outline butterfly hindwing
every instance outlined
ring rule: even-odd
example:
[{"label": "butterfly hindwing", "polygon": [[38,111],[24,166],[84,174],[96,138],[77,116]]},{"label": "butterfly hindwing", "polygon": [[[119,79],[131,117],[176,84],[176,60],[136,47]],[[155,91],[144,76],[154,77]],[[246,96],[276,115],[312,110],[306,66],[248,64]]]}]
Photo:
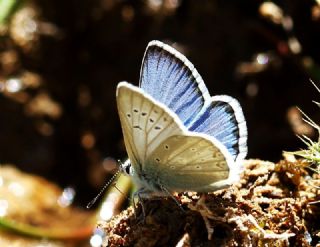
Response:
[{"label": "butterfly hindwing", "polygon": [[242,110],[237,100],[229,96],[223,95],[212,97],[209,105],[204,109],[202,113],[197,116],[190,125],[188,129],[192,131],[206,134],[215,138],[221,142],[228,150],[232,156],[235,161],[243,159],[246,155],[247,151],[246,140],[247,142],[247,131],[246,124]]},{"label": "butterfly hindwing", "polygon": [[146,170],[147,174],[154,174],[155,180],[159,182],[159,184],[164,184],[169,191],[183,191],[187,190],[200,191],[211,191],[219,187],[225,182],[226,186],[229,176],[230,165],[232,164],[232,157],[228,154],[226,149],[219,142],[189,132],[185,135],[177,135],[169,137],[165,140],[157,147],[146,161],[147,165]]},{"label": "butterfly hindwing", "polygon": [[208,91],[200,75],[189,60],[183,55],[171,47],[159,41],[153,41],[148,44],[142,64],[140,79],[140,87],[155,99],[164,104],[170,109],[177,114],[180,119],[185,125],[196,115],[200,112],[205,102],[210,99]]}]

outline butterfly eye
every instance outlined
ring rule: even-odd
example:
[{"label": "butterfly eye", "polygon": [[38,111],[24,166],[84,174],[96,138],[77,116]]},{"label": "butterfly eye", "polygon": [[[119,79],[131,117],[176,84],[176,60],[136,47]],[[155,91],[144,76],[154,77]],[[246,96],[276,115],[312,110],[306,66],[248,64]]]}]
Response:
[{"label": "butterfly eye", "polygon": [[130,175],[130,169],[131,171],[130,167],[131,169],[131,165],[129,165],[125,167],[125,170],[126,174]]},{"label": "butterfly eye", "polygon": [[132,173],[131,170],[132,172],[131,168],[131,164],[128,160],[124,163],[120,163],[120,170],[126,174],[129,175]]}]

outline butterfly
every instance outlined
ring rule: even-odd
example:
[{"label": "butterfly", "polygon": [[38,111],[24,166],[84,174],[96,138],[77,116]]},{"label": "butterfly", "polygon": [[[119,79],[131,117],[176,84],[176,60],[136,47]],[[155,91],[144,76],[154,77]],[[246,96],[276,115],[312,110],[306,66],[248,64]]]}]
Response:
[{"label": "butterfly", "polygon": [[140,87],[135,86],[126,82],[120,82],[117,87],[117,106],[126,148],[129,158],[122,166],[122,170],[129,174],[138,188],[138,197],[167,196],[174,192],[194,191],[199,192],[208,192],[223,188],[239,180],[239,174],[241,170],[241,162],[247,154],[247,128],[243,112],[237,100],[227,95],[215,96],[211,97],[201,77],[191,62],[183,55],[172,47],[159,41],[151,41],[148,45],[145,52],[140,73]]}]

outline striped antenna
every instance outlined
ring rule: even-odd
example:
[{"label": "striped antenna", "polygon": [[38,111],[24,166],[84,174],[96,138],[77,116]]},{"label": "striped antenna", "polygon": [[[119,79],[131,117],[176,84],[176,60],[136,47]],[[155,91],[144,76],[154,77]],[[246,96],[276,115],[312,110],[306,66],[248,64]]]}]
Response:
[{"label": "striped antenna", "polygon": [[86,208],[88,209],[92,207],[93,205],[101,195],[106,189],[114,180],[116,177],[120,172],[120,170],[118,170],[111,178],[103,187],[93,200],[92,200],[87,204]]}]

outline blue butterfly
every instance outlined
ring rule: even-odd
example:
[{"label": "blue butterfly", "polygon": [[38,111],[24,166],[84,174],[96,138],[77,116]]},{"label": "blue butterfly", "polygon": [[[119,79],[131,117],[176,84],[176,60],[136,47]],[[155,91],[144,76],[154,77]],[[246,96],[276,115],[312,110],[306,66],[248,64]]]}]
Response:
[{"label": "blue butterfly", "polygon": [[122,169],[131,175],[138,188],[138,196],[145,197],[150,197],[154,195],[167,196],[174,192],[192,191],[201,192],[213,191],[229,185],[238,180],[241,169],[241,162],[247,154],[247,128],[243,113],[238,101],[231,97],[224,95],[211,97],[201,77],[190,61],[183,55],[173,48],[159,41],[152,41],[148,44],[143,61],[140,76],[140,88],[125,82],[119,82],[117,89],[117,104],[126,148],[129,158],[123,165]]}]

